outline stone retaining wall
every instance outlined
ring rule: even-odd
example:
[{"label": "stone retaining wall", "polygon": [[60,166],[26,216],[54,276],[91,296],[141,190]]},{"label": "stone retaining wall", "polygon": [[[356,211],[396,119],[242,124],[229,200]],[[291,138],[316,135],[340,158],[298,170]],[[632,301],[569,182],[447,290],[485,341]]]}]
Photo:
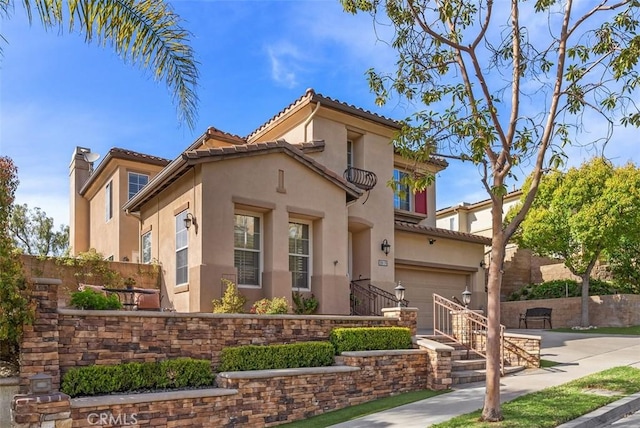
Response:
[{"label": "stone retaining wall", "polygon": [[[501,302],[501,323],[508,328],[518,328],[519,314],[525,313],[527,308],[540,307],[552,308],[551,320],[553,328],[580,326],[581,297],[566,298],[547,299],[507,302]],[[640,295],[616,294],[617,295],[590,296],[589,306],[590,324],[599,327],[616,327],[640,325]],[[529,321],[529,328],[542,328],[542,321]]]},{"label": "stone retaining wall", "polygon": [[21,348],[21,391],[26,392],[29,377],[39,373],[50,374],[53,378],[53,388],[58,390],[61,377],[71,367],[91,365],[109,365],[130,362],[156,361],[170,358],[185,357],[210,360],[213,370],[218,365],[220,352],[224,347],[254,344],[291,343],[300,341],[327,340],[332,329],[338,327],[391,326],[407,327],[416,332],[417,308],[392,308],[385,310],[385,317],[368,317],[313,315],[309,316],[285,315],[221,314],[130,311],[85,311],[57,308],[57,291],[62,281],[51,279],[33,279],[32,294],[37,305],[35,322],[26,327]]}]

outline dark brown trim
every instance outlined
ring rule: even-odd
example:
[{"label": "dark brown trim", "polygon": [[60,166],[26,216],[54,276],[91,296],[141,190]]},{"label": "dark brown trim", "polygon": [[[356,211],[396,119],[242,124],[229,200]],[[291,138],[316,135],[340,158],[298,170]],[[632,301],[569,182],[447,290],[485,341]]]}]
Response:
[{"label": "dark brown trim", "polygon": [[403,259],[395,259],[395,264],[396,268],[404,266],[438,270],[450,272],[455,271],[466,274],[478,272],[481,268],[459,265],[454,265],[438,263],[429,262],[425,262]]}]

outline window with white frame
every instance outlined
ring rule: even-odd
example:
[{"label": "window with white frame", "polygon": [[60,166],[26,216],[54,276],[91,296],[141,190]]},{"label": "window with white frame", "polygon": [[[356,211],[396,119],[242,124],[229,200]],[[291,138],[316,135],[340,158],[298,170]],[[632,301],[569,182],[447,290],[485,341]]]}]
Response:
[{"label": "window with white frame", "polygon": [[410,188],[408,184],[404,184],[402,180],[406,180],[408,173],[395,169],[394,170],[394,180],[395,184],[394,195],[394,208],[407,211],[411,211],[411,196],[412,196]]},{"label": "window with white frame", "polygon": [[251,287],[260,287],[261,283],[261,261],[262,257],[261,250],[262,246],[261,217],[254,214],[246,213],[236,213],[234,216],[234,265],[237,270],[238,275],[237,280],[238,286]]},{"label": "window with white frame", "polygon": [[105,191],[105,220],[108,221],[113,217],[113,185],[112,181],[109,181],[106,186]]},{"label": "window with white frame", "polygon": [[188,283],[188,230],[185,226],[185,220],[187,213],[186,209],[175,216],[175,224],[176,236],[175,240],[176,246],[176,285],[184,284]]},{"label": "window with white frame", "polygon": [[150,231],[143,234],[141,238],[141,244],[142,260],[141,260],[143,264],[149,264],[151,261],[151,254],[152,250],[151,247],[152,244],[151,239],[151,231]]},{"label": "window with white frame", "polygon": [[353,141],[349,140],[347,140],[347,167],[354,167],[354,160],[353,145]]},{"label": "window with white frame", "polygon": [[133,172],[128,172],[128,199],[131,199],[136,194],[147,184],[149,180],[149,176],[145,174],[141,174]]},{"label": "window with white frame", "polygon": [[311,264],[311,228],[310,224],[301,222],[289,222],[289,267],[292,277],[292,287],[296,289],[310,290]]}]

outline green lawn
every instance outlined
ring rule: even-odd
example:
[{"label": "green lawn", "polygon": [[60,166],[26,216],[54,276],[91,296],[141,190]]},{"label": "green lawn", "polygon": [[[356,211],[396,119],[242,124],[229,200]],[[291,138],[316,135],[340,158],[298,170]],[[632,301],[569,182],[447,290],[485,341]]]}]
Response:
[{"label": "green lawn", "polygon": [[[640,370],[626,366],[611,369],[575,380],[563,385],[549,388],[523,396],[502,404],[502,410],[505,421],[496,423],[484,423],[478,421],[481,411],[459,416],[443,423],[433,425],[434,428],[548,428],[552,428],[595,410],[605,405],[624,397],[640,391]],[[602,390],[611,391],[615,394],[605,395],[595,392]]]},{"label": "green lawn", "polygon": [[423,390],[421,391],[415,391],[384,398],[369,402],[326,413],[303,420],[285,424],[288,427],[315,428],[321,428],[347,421],[370,414],[379,412],[406,404],[436,396],[449,391],[437,391]]},{"label": "green lawn", "polygon": [[[640,369],[625,366],[611,369],[584,377],[559,386],[549,388],[523,396],[502,404],[502,409],[505,421],[497,423],[483,423],[478,421],[481,411],[459,416],[443,423],[432,425],[436,428],[552,428],[583,415],[624,397],[640,391]],[[429,398],[447,391],[437,392],[425,390],[401,394],[330,412],[307,419],[285,424],[289,427],[314,428],[322,428],[402,405]],[[557,363],[546,361],[543,366],[549,367]],[[615,392],[608,395],[600,394],[602,390]]]},{"label": "green lawn", "polygon": [[597,334],[602,334],[625,335],[640,335],[640,326],[631,326],[629,327],[601,327],[594,329],[580,330],[576,330],[569,328],[561,328],[550,330],[556,332],[569,332],[574,333]]}]

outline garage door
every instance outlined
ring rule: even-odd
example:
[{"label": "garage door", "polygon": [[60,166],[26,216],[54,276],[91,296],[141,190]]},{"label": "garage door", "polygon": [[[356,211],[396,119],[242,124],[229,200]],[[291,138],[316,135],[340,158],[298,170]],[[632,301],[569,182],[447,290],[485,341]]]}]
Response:
[{"label": "garage door", "polygon": [[396,267],[396,281],[400,281],[405,289],[405,299],[409,301],[409,307],[418,307],[418,329],[433,329],[433,301],[432,294],[436,293],[450,300],[454,296],[460,298],[461,293],[465,288],[470,278],[469,274],[429,270],[425,269],[402,267]]}]

